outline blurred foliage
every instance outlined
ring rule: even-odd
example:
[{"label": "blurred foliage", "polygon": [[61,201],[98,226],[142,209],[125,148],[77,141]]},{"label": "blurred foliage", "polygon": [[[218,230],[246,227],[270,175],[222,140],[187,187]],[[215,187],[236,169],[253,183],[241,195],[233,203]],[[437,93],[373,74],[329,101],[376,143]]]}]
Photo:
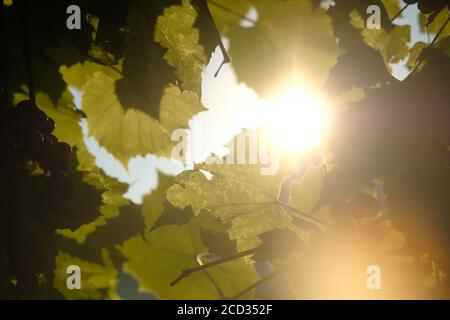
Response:
[{"label": "blurred foliage", "polygon": [[[44,176],[37,170],[8,172],[2,159],[2,194],[0,224],[0,298],[121,299],[118,289],[122,273],[128,273],[139,282],[139,290],[149,292],[162,299],[255,298],[254,282],[266,280],[254,263],[264,264],[275,272],[285,272],[289,283],[277,276],[270,281],[284,283],[283,298],[449,298],[449,212],[450,168],[449,53],[450,47],[447,9],[431,15],[418,14],[418,24],[434,41],[433,46],[420,42],[410,47],[410,26],[396,26],[390,21],[405,4],[396,0],[337,1],[328,8],[316,0],[140,0],[132,1],[82,0],[38,1],[16,0],[3,2],[2,30],[8,35],[1,40],[1,112],[27,98],[29,92],[26,62],[32,63],[37,106],[56,122],[55,137],[68,143],[75,150],[68,176],[77,189],[75,196],[64,198],[60,215],[40,219],[38,207]],[[229,58],[220,37],[229,40],[229,53],[236,77],[263,97],[274,95],[294,83],[326,94],[335,115],[318,164],[307,153],[299,160],[282,153],[277,175],[260,175],[261,165],[224,165],[214,156],[173,178],[160,173],[158,188],[145,197],[142,204],[133,204],[123,197],[128,186],[106,175],[96,164],[85,144],[80,122],[87,122],[88,133],[125,166],[133,156],[150,154],[169,157],[173,143],[169,140],[173,130],[188,127],[190,118],[205,110],[201,102],[202,72],[216,47],[220,47],[226,63]],[[370,293],[365,286],[366,266],[378,263],[383,269],[383,289]],[[82,7],[82,30],[66,30],[66,8],[73,3]],[[381,8],[381,29],[369,30],[365,25],[367,6],[376,4]],[[82,271],[82,290],[67,290],[67,266],[78,265]],[[391,76],[391,65],[406,59],[411,73],[403,82]],[[30,61],[22,54],[24,18],[29,28]],[[185,270],[231,256],[225,263],[185,275]],[[74,105],[73,89],[81,93],[81,110]]]}]

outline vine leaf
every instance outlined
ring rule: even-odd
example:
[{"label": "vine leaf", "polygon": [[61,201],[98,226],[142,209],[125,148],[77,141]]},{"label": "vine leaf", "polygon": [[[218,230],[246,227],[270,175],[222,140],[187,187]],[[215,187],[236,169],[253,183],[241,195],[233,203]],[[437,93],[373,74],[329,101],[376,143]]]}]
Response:
[{"label": "vine leaf", "polygon": [[147,153],[151,153],[159,155],[168,155],[170,144],[169,137],[157,120],[153,119],[141,111],[133,109],[124,110],[119,101],[115,92],[115,79],[102,72],[97,72],[89,80],[85,86],[82,104],[83,111],[87,114],[89,133],[94,136],[103,147],[104,147],[126,166],[130,158],[137,155],[144,155]]},{"label": "vine leaf", "polygon": [[[361,15],[361,13],[355,10],[350,15],[350,22],[353,26],[361,31],[361,35],[365,43],[374,49],[378,50],[383,57],[387,68],[390,69],[389,63],[396,63],[407,57],[409,50],[410,35],[411,31],[411,26],[407,25],[401,26],[393,26],[389,28],[369,29],[365,27],[364,19]],[[388,32],[387,29],[391,29]]]},{"label": "vine leaf", "polygon": [[[70,254],[60,251],[56,258],[56,264],[55,275],[53,281],[53,286],[67,299],[73,300],[84,299],[118,299],[119,297],[116,290],[119,280],[118,270],[114,266],[109,256],[109,253],[106,249],[101,252],[103,263],[98,264],[86,261],[70,255]],[[67,286],[67,268],[72,265],[76,265],[80,267],[82,274],[82,290],[70,290]]]},{"label": "vine leaf", "polygon": [[[123,269],[141,282],[141,290],[149,291],[157,294],[158,298],[165,299],[215,299],[219,298],[217,291],[206,274],[202,272],[197,273],[181,281],[175,286],[169,286],[170,282],[183,270],[197,265],[196,256],[209,250],[201,243],[200,227],[208,227],[204,224],[210,223],[210,219],[204,217],[196,217],[187,224],[179,226],[164,226],[148,234],[146,243],[140,236],[133,238],[124,243],[121,250],[123,255],[127,258]],[[231,296],[251,284],[257,278],[254,269],[242,260],[237,260],[209,269],[209,273],[225,296]],[[250,298],[251,293],[245,297]],[[234,276],[239,273],[239,277]]]},{"label": "vine leaf", "polygon": [[250,2],[237,0],[208,0],[207,2],[212,16],[217,29],[222,36],[227,36],[232,26],[240,25],[239,24],[244,18],[251,7]]},{"label": "vine leaf", "polygon": [[217,29],[210,10],[208,5],[207,0],[192,0],[191,2],[194,7],[197,11],[198,15],[196,20],[194,26],[200,30],[200,43],[203,45],[208,61],[212,54],[215,50],[218,45],[222,52],[224,64],[230,62],[230,59],[227,53],[223,44],[218,30]]},{"label": "vine leaf", "polygon": [[[159,119],[160,108],[159,104],[165,88],[171,83],[176,83],[176,77],[174,73],[174,68],[168,65],[164,58],[165,48],[161,47],[154,39],[157,17],[163,13],[164,7],[172,4],[176,4],[176,1],[143,1],[139,0],[131,8],[127,19],[130,30],[127,34],[126,41],[127,46],[125,51],[123,65],[123,73],[124,79],[120,79],[116,85],[117,93],[121,102],[126,107],[131,106],[145,112],[154,118]],[[133,98],[138,95],[139,103],[135,103],[129,98]]]},{"label": "vine leaf", "polygon": [[116,71],[89,62],[78,64],[68,68],[61,68],[64,78],[68,85],[72,85],[83,91],[82,102],[82,110],[87,116],[89,134],[96,138],[100,145],[110,152],[126,166],[131,157],[151,153],[162,156],[169,156],[172,145],[170,138],[172,131],[179,128],[186,128],[191,117],[204,110],[197,94],[190,91],[185,91],[173,85],[169,85],[165,90],[160,104],[161,122],[132,106],[125,109],[118,98],[116,91],[117,80],[124,79]]},{"label": "vine leaf", "polygon": [[[405,40],[409,35],[404,35],[410,31],[405,27],[395,27],[388,19],[388,14],[384,11],[386,10],[381,1],[360,0],[357,4],[344,1],[338,2],[327,11],[332,19],[334,31],[339,41],[339,46],[347,51],[338,58],[338,62],[331,71],[323,90],[331,96],[335,96],[347,91],[355,87],[364,89],[377,84],[383,84],[396,81],[387,68],[387,61],[396,60],[396,57],[405,56],[405,50],[407,50],[407,44]],[[361,17],[365,17],[367,6],[377,4],[381,9],[381,23],[382,29],[378,30],[365,30],[365,20]],[[392,33],[392,39],[399,38],[403,41],[399,44],[391,43],[388,36]],[[375,41],[377,35],[381,41],[381,45]],[[365,39],[372,44],[375,48],[370,47]],[[400,48],[399,54],[395,51]],[[361,33],[366,34],[364,38]],[[394,33],[393,28],[397,28]],[[366,62],[371,60],[371,64]]]},{"label": "vine leaf", "polygon": [[295,253],[300,251],[304,246],[304,242],[293,231],[286,229],[274,229],[274,230],[266,232],[260,235],[261,243],[256,249],[256,251],[252,258],[255,261],[271,261],[277,259],[284,259]]},{"label": "vine leaf", "polygon": [[314,7],[312,1],[286,1],[264,0],[252,0],[251,3],[258,12],[258,21],[255,26],[248,28],[237,26],[232,26],[227,34],[230,40],[230,52],[237,75],[239,81],[245,82],[259,94],[265,96],[276,94],[278,90],[282,90],[293,83],[305,83],[309,86],[317,88],[323,85],[328,75],[329,70],[336,64],[337,58],[341,53],[333,34],[331,20],[323,9]]},{"label": "vine leaf", "polygon": [[311,167],[300,180],[295,181],[291,184],[290,197],[290,202],[294,208],[295,208],[310,215],[316,206],[320,198],[321,193],[322,189],[322,178],[327,174],[327,169],[325,165],[322,165],[317,167]]},{"label": "vine leaf", "polygon": [[[167,198],[172,205],[182,209],[192,205],[194,215],[201,216],[208,213],[224,221],[229,221],[231,225],[228,231],[231,240],[236,240],[238,251],[250,249],[260,243],[257,235],[277,227],[281,228],[292,227],[291,218],[277,202],[281,187],[286,177],[290,175],[297,166],[297,162],[290,157],[285,157],[281,163],[278,172],[272,175],[261,175],[260,170],[263,166],[259,164],[200,164],[196,166],[196,170],[184,171],[175,178],[175,184],[167,190]],[[209,179],[199,170],[207,171],[213,176]]]},{"label": "vine leaf", "polygon": [[[61,96],[55,105],[50,97],[43,92],[38,92],[36,95],[36,102],[38,107],[48,115],[48,117],[52,118],[55,123],[55,129],[52,134],[56,136],[60,140],[65,142],[73,146],[83,145],[81,128],[79,123],[82,117],[75,107],[73,101],[73,95],[66,89]],[[14,97],[15,103],[28,99],[28,94],[20,93],[16,93]]]},{"label": "vine leaf", "polygon": [[167,49],[167,53],[163,56],[170,66],[175,68],[177,77],[181,82],[181,87],[185,90],[196,92],[200,97],[201,93],[201,80],[202,82],[201,72],[203,67],[207,61],[203,47],[199,42],[199,30],[193,27],[197,16],[197,12],[188,0],[183,0],[181,6],[171,6],[164,9],[163,15],[159,16],[157,20],[154,39],[163,47]]},{"label": "vine leaf", "polygon": [[198,94],[192,91],[182,90],[178,87],[170,84],[164,91],[164,94],[161,100],[160,109],[160,120],[161,124],[168,132],[170,134],[175,130],[181,128],[186,128],[190,119],[195,115],[206,110],[200,101]]},{"label": "vine leaf", "polygon": [[167,225],[182,225],[188,223],[191,218],[193,217],[192,208],[189,206],[183,209],[178,208],[173,206],[169,203],[165,201],[164,209],[159,217],[153,225],[150,230],[151,231]]},{"label": "vine leaf", "polygon": [[206,247],[208,247],[210,253],[220,255],[218,256],[224,257],[231,256],[237,253],[236,246],[236,241],[230,239],[228,234],[225,232],[216,232],[208,230],[201,228],[200,231],[202,241]]}]

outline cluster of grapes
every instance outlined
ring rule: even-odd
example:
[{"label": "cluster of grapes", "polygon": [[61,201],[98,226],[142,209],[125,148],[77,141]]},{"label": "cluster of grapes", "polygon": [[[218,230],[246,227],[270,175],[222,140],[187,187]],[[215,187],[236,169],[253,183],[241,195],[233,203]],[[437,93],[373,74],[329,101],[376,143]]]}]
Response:
[{"label": "cluster of grapes", "polygon": [[439,12],[446,6],[450,7],[450,0],[404,0],[405,3],[409,4],[413,4],[418,3],[418,7],[421,12],[427,14],[429,14],[435,12]]},{"label": "cluster of grapes", "polygon": [[49,173],[46,185],[50,193],[59,193],[65,195],[70,195],[72,187],[67,175],[67,170],[72,153],[72,149],[67,143],[59,141],[57,137],[51,133],[55,130],[55,122],[37,107],[28,100],[23,100],[16,107],[11,109],[8,119],[7,132],[9,147],[9,154],[14,158],[13,162],[20,165],[30,160],[36,162],[45,173]]},{"label": "cluster of grapes", "polygon": [[59,141],[52,133],[55,128],[55,122],[29,101],[25,100],[10,110],[9,135],[9,141],[12,142],[13,154],[17,157],[17,160],[30,160],[35,161],[39,164],[41,168],[52,173],[60,170],[67,171],[68,162],[71,156],[71,147],[66,143]]},{"label": "cluster of grapes", "polygon": [[[9,282],[7,288],[0,292],[0,297],[4,296],[10,298],[26,298],[44,288],[51,288],[51,276],[54,269],[53,234],[55,228],[64,227],[64,222],[70,218],[62,206],[67,199],[71,197],[75,190],[68,175],[69,163],[72,153],[71,147],[67,144],[60,141],[52,134],[55,128],[55,122],[30,101],[26,100],[19,103],[16,107],[2,110],[1,117],[0,146],[4,152],[0,160],[3,198],[0,202],[0,248],[8,266],[9,273],[8,280],[16,280],[15,284]],[[49,286],[41,286],[39,275],[44,275],[48,282]]]}]

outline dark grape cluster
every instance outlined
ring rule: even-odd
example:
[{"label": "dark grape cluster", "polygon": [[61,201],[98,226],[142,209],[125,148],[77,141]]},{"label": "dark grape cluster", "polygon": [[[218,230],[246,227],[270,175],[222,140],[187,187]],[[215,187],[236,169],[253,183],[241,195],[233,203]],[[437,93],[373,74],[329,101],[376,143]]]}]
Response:
[{"label": "dark grape cluster", "polygon": [[7,128],[12,151],[18,158],[17,160],[29,160],[36,161],[42,169],[53,173],[60,170],[66,171],[68,166],[68,162],[71,156],[72,151],[70,146],[66,143],[58,141],[57,137],[52,134],[55,127],[54,121],[28,100],[23,100],[16,107],[11,109],[9,117],[10,121]]},{"label": "dark grape cluster", "polygon": [[418,7],[421,12],[426,14],[430,14],[436,12],[440,12],[446,6],[450,7],[450,0],[405,0],[403,1],[407,4],[413,4],[418,3]]},{"label": "dark grape cluster", "polygon": [[8,272],[1,274],[0,298],[20,298],[59,297],[52,287],[52,282],[56,252],[54,241],[54,230],[60,228],[75,228],[94,219],[101,202],[99,191],[83,183],[82,175],[72,168],[71,162],[72,150],[69,145],[61,141],[53,134],[55,127],[54,121],[35,105],[28,100],[20,102],[16,107],[0,110],[0,148],[3,152],[0,161],[1,194],[0,207],[0,268]]}]

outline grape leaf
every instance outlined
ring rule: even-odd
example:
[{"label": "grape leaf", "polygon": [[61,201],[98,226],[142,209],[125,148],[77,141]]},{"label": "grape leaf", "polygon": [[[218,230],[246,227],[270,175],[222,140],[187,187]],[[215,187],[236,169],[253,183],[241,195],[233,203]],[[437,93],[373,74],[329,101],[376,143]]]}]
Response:
[{"label": "grape leaf", "polygon": [[[196,266],[196,256],[209,250],[201,243],[200,228],[204,223],[201,217],[197,217],[188,224],[180,226],[165,226],[151,232],[147,237],[147,243],[141,237],[135,237],[124,243],[121,250],[123,255],[128,259],[124,266],[124,270],[139,280],[141,285],[140,290],[149,291],[156,294],[160,299],[219,299],[218,293],[204,272],[195,273],[172,287],[169,285],[184,269]],[[237,260],[208,269],[209,273],[225,296],[230,297],[239,291],[252,284],[256,277],[254,269],[242,260]],[[245,297],[249,298],[253,295],[249,293]],[[239,277],[234,276],[239,273]]]},{"label": "grape leaf", "polygon": [[[421,32],[425,33],[436,34],[441,27],[442,27],[449,16],[448,10],[444,9],[445,10],[441,10],[430,24],[429,22],[426,14],[422,13],[421,12],[418,16],[418,20],[420,29]],[[450,26],[447,24],[440,36],[441,39],[445,37],[450,35]]]},{"label": "grape leaf", "polygon": [[[403,4],[401,0],[381,0],[388,15],[388,18],[391,19],[396,15],[397,15],[401,8],[401,7]],[[399,16],[402,17],[402,15]]]},{"label": "grape leaf", "polygon": [[193,25],[197,16],[197,13],[188,0],[183,0],[181,6],[172,6],[164,9],[164,14],[158,17],[155,30],[155,41],[159,43],[163,47],[168,50],[164,57],[170,65],[176,69],[177,78],[181,80],[183,90],[195,91],[200,97],[201,91],[201,71],[206,62],[206,57],[202,45],[199,44],[199,31]]},{"label": "grape leaf", "polygon": [[117,98],[115,91],[115,79],[103,73],[99,72],[93,75],[84,88],[85,90],[83,97],[83,111],[88,115],[88,123],[89,133],[94,136],[103,147],[104,147],[126,166],[130,158],[137,155],[144,155],[147,153],[152,153],[160,155],[168,155],[170,143],[169,138],[165,131],[157,120],[151,118],[146,114],[140,111],[132,109],[124,111]]},{"label": "grape leaf", "polygon": [[[109,254],[107,250],[102,251],[103,264],[98,264],[85,261],[61,251],[58,254],[56,258],[56,263],[55,276],[53,282],[54,287],[63,294],[66,299],[76,300],[77,299],[118,299],[119,297],[116,291],[118,280],[118,273],[109,257]],[[66,270],[70,265],[76,265],[80,267],[81,271],[81,290],[69,290],[66,283],[68,276]]]},{"label": "grape leaf", "polygon": [[179,128],[186,128],[188,123],[192,116],[206,110],[200,102],[198,94],[192,91],[181,90],[179,87],[173,85],[169,85],[165,90],[161,100],[160,109],[160,121],[162,126],[170,133]]},{"label": "grape leaf", "polygon": [[300,252],[304,245],[300,238],[293,232],[287,229],[274,229],[274,230],[263,233],[258,237],[261,239],[261,243],[256,249],[256,253],[251,257],[256,261],[269,261],[274,260],[279,258],[283,259],[288,257],[293,254]]},{"label": "grape leaf", "polygon": [[[38,92],[36,96],[36,103],[39,108],[46,113],[48,117],[52,118],[55,123],[55,129],[53,133],[58,139],[67,143],[73,146],[78,146],[83,143],[82,138],[82,134],[80,124],[81,116],[74,106],[72,94],[66,89],[58,101],[57,105],[54,104],[48,95],[43,92]],[[28,99],[28,95],[21,93],[16,93],[14,99],[15,103]]]},{"label": "grape leaf", "polygon": [[[196,170],[187,171],[183,172],[175,178],[175,184],[167,190],[167,198],[171,204],[182,209],[190,205],[195,215],[200,215],[207,212],[225,221],[231,221],[229,233],[231,240],[236,240],[239,251],[255,247],[259,242],[257,235],[263,232],[271,230],[276,227],[284,228],[291,225],[291,218],[277,201],[282,184],[286,178],[296,168],[296,161],[289,157],[285,157],[276,174],[272,175],[261,175],[260,169],[263,165],[251,164],[200,164],[196,166]],[[213,176],[208,180],[200,170],[207,171]]]},{"label": "grape leaf", "polygon": [[190,118],[197,113],[204,110],[199,100],[198,95],[190,91],[184,91],[173,85],[167,86],[161,101],[161,123],[147,114],[135,108],[124,109],[119,100],[116,93],[116,80],[123,78],[114,70],[88,62],[62,69],[62,72],[66,82],[84,91],[82,99],[82,110],[86,113],[89,133],[97,139],[100,145],[104,147],[126,166],[130,157],[151,153],[159,155],[168,156],[171,148],[170,135],[172,130],[186,127]]},{"label": "grape leaf", "polygon": [[[123,79],[117,80],[116,90],[120,100],[126,109],[129,104],[147,113],[155,119],[159,119],[160,110],[159,105],[164,89],[171,83],[175,83],[176,79],[174,72],[174,68],[168,65],[164,59],[165,49],[162,47],[154,39],[157,17],[162,14],[164,7],[177,3],[177,1],[136,1],[131,8],[127,19],[130,30],[127,34],[126,40],[127,46],[125,52],[123,66]],[[140,100],[138,104],[128,100],[137,94]]]},{"label": "grape leaf", "polygon": [[[360,88],[366,88],[378,84],[382,84],[396,80],[389,72],[381,52],[377,51],[367,45],[360,33],[365,24],[362,16],[364,16],[367,6],[377,4],[381,9],[381,24],[386,33],[392,32],[393,24],[388,21],[388,16],[383,5],[378,1],[361,0],[356,3],[352,3],[348,1],[339,1],[327,11],[332,19],[334,31],[339,40],[339,46],[347,51],[344,54],[338,57],[338,62],[331,71],[323,90],[332,96],[338,95],[355,87]],[[366,62],[371,60],[371,64]]]},{"label": "grape leaf", "polygon": [[232,26],[237,25],[241,22],[251,8],[251,4],[247,1],[235,0],[209,0],[207,2],[214,20],[216,26],[218,30],[222,36],[227,36],[229,31]]},{"label": "grape leaf", "polygon": [[258,10],[258,21],[255,26],[248,28],[237,26],[232,26],[227,34],[230,40],[230,53],[232,57],[232,62],[237,74],[238,80],[246,83],[260,94],[266,96],[276,94],[278,90],[282,90],[296,83],[306,84],[311,87],[319,87],[323,85],[328,75],[329,70],[335,65],[337,58],[341,52],[334,37],[330,19],[322,8],[314,8],[312,1],[251,0],[251,4]]},{"label": "grape leaf", "polygon": [[178,208],[173,206],[169,203],[165,202],[164,209],[161,214],[152,226],[150,231],[152,231],[166,225],[182,225],[187,223],[193,216],[192,212],[192,208],[189,206],[183,209]]},{"label": "grape leaf", "polygon": [[350,23],[357,28],[362,30],[361,34],[366,44],[380,52],[384,59],[387,67],[389,67],[389,63],[395,63],[405,58],[409,52],[409,47],[408,45],[410,40],[411,26],[407,25],[401,26],[395,26],[389,31],[383,28],[377,29],[369,29],[365,27],[365,24],[363,19],[358,11],[354,11],[350,14],[351,19]]},{"label": "grape leaf", "polygon": [[291,184],[290,197],[290,202],[292,206],[305,213],[311,214],[316,205],[320,198],[322,187],[322,180],[326,173],[327,173],[327,169],[325,165],[315,167],[311,167],[299,181],[295,181]]},{"label": "grape leaf", "polygon": [[216,232],[208,230],[202,228],[200,229],[201,237],[202,241],[206,247],[208,247],[210,253],[216,254],[222,257],[226,257],[231,256],[237,253],[236,246],[236,241],[231,240],[226,232]]},{"label": "grape leaf", "polygon": [[406,65],[409,69],[413,69],[418,62],[419,62],[419,58],[421,54],[423,49],[426,48],[427,44],[423,42],[418,42],[414,44],[410,51],[410,54],[406,63]]}]

